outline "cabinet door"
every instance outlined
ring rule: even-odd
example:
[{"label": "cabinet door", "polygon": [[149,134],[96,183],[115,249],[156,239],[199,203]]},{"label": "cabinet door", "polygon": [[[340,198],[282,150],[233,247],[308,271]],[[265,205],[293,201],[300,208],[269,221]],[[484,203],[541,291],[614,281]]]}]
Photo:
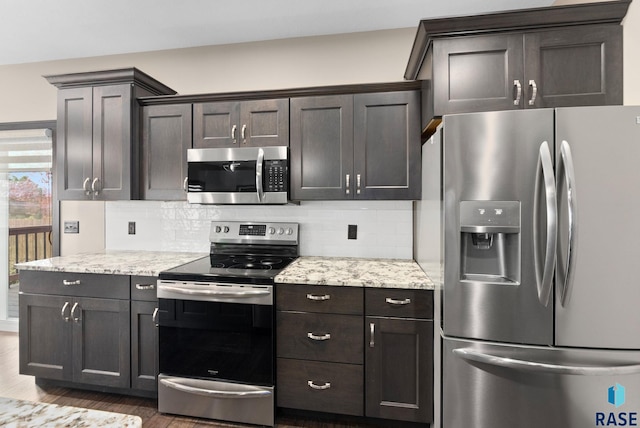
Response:
[{"label": "cabinet door", "polygon": [[70,314],[72,299],[65,296],[55,296],[24,294],[20,294],[19,299],[20,318],[19,323],[19,353],[20,373],[48,379],[61,380],[71,380],[72,375],[71,356],[71,327]]},{"label": "cabinet door", "polygon": [[131,301],[131,330],[132,334],[131,339],[131,387],[138,390],[157,391],[157,381],[156,377],[158,372],[157,345],[157,328],[153,316],[157,309],[157,302],[139,301]]},{"label": "cabinet door", "polygon": [[353,97],[349,95],[291,98],[290,150],[291,154],[290,171],[291,198],[295,200],[329,200],[352,199],[354,186],[352,174],[353,162]]},{"label": "cabinet door", "polygon": [[56,167],[58,198],[74,200],[90,199],[91,195],[86,193],[93,177],[92,116],[92,88],[81,88],[63,89],[58,91],[57,108]]},{"label": "cabinet door", "polygon": [[259,100],[242,102],[240,106],[240,146],[246,146],[258,147],[265,146],[289,146],[289,99],[274,99],[272,100]]},{"label": "cabinet door", "polygon": [[240,136],[240,130],[238,127],[240,116],[240,106],[238,102],[214,102],[210,103],[197,103],[193,105],[193,148],[199,148],[222,147],[235,147],[239,146]]},{"label": "cabinet door", "polygon": [[[451,113],[516,109],[522,108],[524,84],[523,77],[524,60],[522,34],[493,35],[465,37],[437,40],[433,44],[433,82],[434,110],[436,117]],[[521,85],[519,93],[517,84]]]},{"label": "cabinet door", "polygon": [[169,105],[147,106],[143,108],[142,115],[143,119],[142,128],[142,198],[146,200],[186,200],[184,185],[187,174],[187,151],[192,145],[192,107],[189,103],[179,105]]},{"label": "cabinet door", "polygon": [[75,309],[71,314],[73,326],[72,332],[73,338],[73,381],[77,382],[104,386],[128,388],[130,383],[130,304],[129,300],[81,298],[74,302]]},{"label": "cabinet door", "polygon": [[[531,33],[525,35],[525,81],[527,86],[525,106],[530,108],[593,105],[622,104],[623,99],[622,86],[622,26],[616,25],[605,25],[582,26],[569,29]],[[537,89],[534,100],[533,87],[534,82]]]},{"label": "cabinet door", "polygon": [[137,172],[137,165],[133,165],[132,148],[132,98],[130,85],[116,85],[112,86],[98,86],[93,89],[93,174],[91,184],[94,199],[113,200],[127,200],[132,198],[132,173]]},{"label": "cabinet door", "polygon": [[391,318],[366,317],[365,330],[365,366],[366,373],[365,396],[366,416],[380,418],[416,422],[431,422],[433,418],[433,321]]},{"label": "cabinet door", "polygon": [[354,183],[355,187],[354,198],[359,199],[419,199],[421,194],[420,92],[415,91],[364,94],[354,95]]}]

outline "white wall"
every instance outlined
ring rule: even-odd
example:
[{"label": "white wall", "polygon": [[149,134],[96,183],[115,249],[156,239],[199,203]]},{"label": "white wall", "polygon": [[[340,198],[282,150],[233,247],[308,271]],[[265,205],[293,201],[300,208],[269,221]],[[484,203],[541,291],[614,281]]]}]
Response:
[{"label": "white wall", "polygon": [[0,122],[56,119],[56,89],[41,76],[47,75],[110,69],[134,66],[182,94],[189,94],[302,87],[358,83],[402,81],[404,72],[415,34],[415,28],[326,36],[308,37],[291,39],[161,51],[13,65],[0,66]]}]

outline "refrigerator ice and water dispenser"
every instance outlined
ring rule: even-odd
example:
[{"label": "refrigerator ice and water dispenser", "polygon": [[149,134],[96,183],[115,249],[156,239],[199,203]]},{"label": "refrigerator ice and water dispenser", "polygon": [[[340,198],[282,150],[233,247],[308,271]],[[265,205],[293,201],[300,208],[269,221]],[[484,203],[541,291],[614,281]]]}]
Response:
[{"label": "refrigerator ice and water dispenser", "polygon": [[520,203],[516,201],[460,201],[460,232],[461,248],[460,280],[464,281],[497,284],[516,285],[520,283],[521,270],[520,265],[521,258],[520,213]]}]

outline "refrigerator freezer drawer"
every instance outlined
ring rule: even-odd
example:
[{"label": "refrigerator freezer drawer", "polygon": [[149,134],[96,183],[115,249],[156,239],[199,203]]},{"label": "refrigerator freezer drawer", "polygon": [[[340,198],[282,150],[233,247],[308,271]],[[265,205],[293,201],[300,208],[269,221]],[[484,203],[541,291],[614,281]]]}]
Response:
[{"label": "refrigerator freezer drawer", "polygon": [[640,351],[579,350],[575,349],[518,346],[444,338],[443,353],[443,371],[442,428],[512,428],[579,428],[605,426],[638,426],[640,409]]}]

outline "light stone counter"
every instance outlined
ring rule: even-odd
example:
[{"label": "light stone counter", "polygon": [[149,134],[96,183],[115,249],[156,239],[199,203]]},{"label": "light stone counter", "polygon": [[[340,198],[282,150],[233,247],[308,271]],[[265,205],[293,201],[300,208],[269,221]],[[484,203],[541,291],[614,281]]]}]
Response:
[{"label": "light stone counter", "polygon": [[138,416],[129,415],[60,405],[33,402],[0,397],[0,426],[5,427],[26,428],[45,427],[50,428],[66,427],[83,428],[105,427],[122,428],[137,428],[142,426],[142,419]]},{"label": "light stone counter", "polygon": [[349,258],[313,257],[299,257],[274,279],[276,283],[303,284],[386,288],[421,289],[433,289],[434,284],[418,265],[415,261],[399,259],[371,259]]},{"label": "light stone counter", "polygon": [[17,270],[33,270],[57,272],[65,272],[133,275],[148,276],[156,276],[161,272],[208,255],[203,253],[158,252],[146,251],[111,251],[107,250],[99,253],[86,253],[52,258],[16,264]]}]

